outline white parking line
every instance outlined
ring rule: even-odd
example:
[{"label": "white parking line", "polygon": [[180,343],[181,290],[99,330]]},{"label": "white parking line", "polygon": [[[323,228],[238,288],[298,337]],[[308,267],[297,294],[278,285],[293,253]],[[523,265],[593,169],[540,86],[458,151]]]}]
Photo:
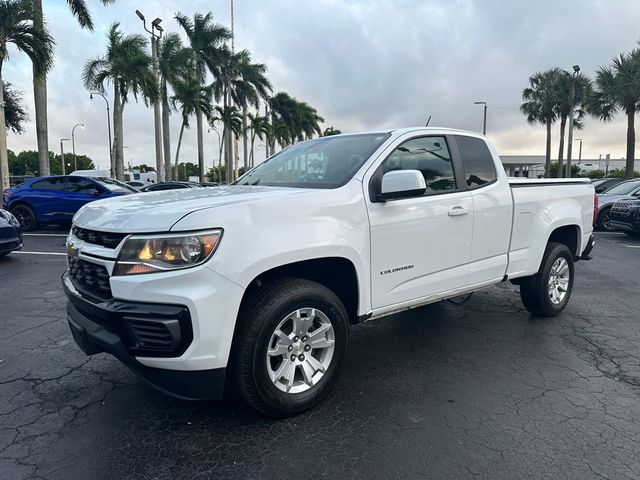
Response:
[{"label": "white parking line", "polygon": [[630,248],[640,248],[640,245],[625,245],[625,247]]},{"label": "white parking line", "polygon": [[22,254],[43,255],[66,256],[66,253],[62,252],[44,252],[24,251],[15,251],[11,253],[14,254]]},{"label": "white parking line", "polygon": [[24,233],[23,236],[43,236],[62,237],[67,237],[67,234],[54,234],[34,233]]}]

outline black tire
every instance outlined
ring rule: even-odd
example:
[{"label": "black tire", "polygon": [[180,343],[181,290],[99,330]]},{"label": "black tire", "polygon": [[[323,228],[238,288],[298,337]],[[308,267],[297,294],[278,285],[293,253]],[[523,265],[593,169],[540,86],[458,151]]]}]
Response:
[{"label": "black tire", "polygon": [[21,204],[11,209],[11,213],[16,217],[19,222],[21,226],[23,231],[29,231],[35,229],[37,226],[37,218],[35,213],[32,208],[27,205]]},{"label": "black tire", "polygon": [[[536,316],[547,317],[551,317],[556,316],[562,312],[567,305],[571,295],[574,281],[574,266],[573,257],[567,246],[563,244],[550,242],[547,246],[544,254],[541,266],[537,274],[522,281],[520,285],[520,293],[522,301],[526,309]],[[569,277],[568,286],[564,298],[558,303],[554,303],[551,299],[549,293],[549,284],[552,266],[559,258],[563,258],[567,261],[569,270]]]},{"label": "black tire", "polygon": [[[318,283],[302,279],[281,279],[263,285],[246,301],[240,311],[231,357],[230,376],[235,389],[246,403],[263,414],[274,417],[283,417],[299,413],[313,407],[325,397],[335,383],[348,348],[349,336],[349,325],[348,316],[342,303],[335,293]],[[267,362],[267,351],[276,327],[289,315],[297,310],[310,307],[317,309],[324,313],[333,327],[334,339],[334,348],[330,363],[323,376],[307,390],[299,393],[288,393],[279,389],[269,377]]]},{"label": "black tire", "polygon": [[604,231],[610,232],[615,230],[610,224],[610,219],[611,207],[604,209],[598,213],[597,220],[597,226],[599,230]]}]

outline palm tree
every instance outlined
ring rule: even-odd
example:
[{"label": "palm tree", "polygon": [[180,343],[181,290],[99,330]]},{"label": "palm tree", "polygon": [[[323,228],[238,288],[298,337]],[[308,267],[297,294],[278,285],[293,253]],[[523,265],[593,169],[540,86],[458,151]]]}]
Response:
[{"label": "palm tree", "polygon": [[163,149],[164,153],[166,171],[165,178],[171,179],[171,171],[170,124],[170,98],[168,92],[169,84],[173,87],[179,80],[180,74],[189,68],[188,64],[193,55],[191,50],[184,47],[178,34],[174,33],[168,33],[159,43],[158,53],[160,80],[160,93],[162,104]]},{"label": "palm tree", "polygon": [[249,105],[259,109],[261,99],[265,100],[272,89],[271,84],[266,75],[266,65],[252,63],[250,54],[248,50],[243,50],[229,57],[227,75],[222,75],[227,77],[231,97],[235,105],[242,109],[243,162],[245,169],[248,165],[247,112]]},{"label": "palm tree", "polygon": [[[560,120],[560,136],[557,174],[558,178],[562,177],[564,172],[563,163],[565,130],[567,121],[569,117],[572,105],[571,97],[573,77],[569,72],[563,70],[563,75],[559,76],[558,81],[558,95],[556,108],[557,110],[557,115]],[[579,130],[583,128],[583,121],[588,105],[592,90],[591,80],[581,74],[577,74],[575,80],[575,93],[573,101],[574,115],[574,128]]]},{"label": "palm tree", "polygon": [[174,165],[176,178],[180,152],[184,130],[186,128],[190,128],[189,119],[192,115],[202,114],[208,118],[213,115],[212,102],[213,90],[211,86],[203,86],[193,64],[191,68],[187,68],[186,75],[176,78],[173,84],[174,95],[170,98],[174,108],[180,112],[182,119],[176,152]]},{"label": "palm tree", "polygon": [[[207,68],[215,78],[218,74],[221,62],[225,55],[224,42],[231,38],[231,33],[226,27],[212,22],[212,13],[210,12],[205,15],[195,13],[192,20],[179,13],[174,17],[185,32],[189,41],[191,48],[195,52],[198,78],[201,85],[205,84]],[[204,163],[203,126],[202,111],[196,111],[197,131],[198,161],[200,172],[200,180],[204,181],[205,170]]]},{"label": "palm tree", "polygon": [[627,54],[621,54],[613,60],[611,66],[603,66],[596,72],[595,89],[591,106],[591,113],[604,121],[610,121],[615,115],[621,111],[625,113],[627,117],[626,160],[625,178],[633,178],[634,174],[635,148],[635,115],[640,109],[640,49],[636,48]]},{"label": "palm tree", "polygon": [[254,146],[256,137],[262,140],[269,135],[270,129],[268,118],[264,116],[260,116],[259,114],[253,115],[248,112],[247,117],[249,121],[247,128],[251,130],[250,152],[249,163],[249,167],[253,167],[255,163],[254,160]]},{"label": "palm tree", "polygon": [[332,126],[331,126],[327,128],[326,127],[322,134],[323,137],[329,136],[338,135],[342,133],[339,129],[336,129]]},{"label": "palm tree", "polygon": [[285,147],[295,142],[311,138],[315,134],[321,135],[320,122],[324,121],[317,113],[316,109],[304,102],[299,101],[284,92],[279,92],[272,97],[270,101],[271,105],[273,133],[281,147]]},{"label": "palm tree", "polygon": [[529,86],[523,90],[522,97],[524,101],[520,108],[521,112],[527,116],[527,121],[532,124],[539,123],[546,126],[546,146],[545,177],[550,177],[551,155],[551,126],[557,120],[558,88],[559,79],[564,75],[562,70],[558,68],[554,68],[543,72],[538,72],[529,77]]},{"label": "palm tree", "polygon": [[[31,2],[27,0],[0,0],[0,105],[4,106],[4,83],[2,79],[2,67],[4,62],[9,59],[8,44],[12,44],[20,51],[25,53],[31,60],[37,74],[41,75],[49,69],[52,63],[54,41],[45,29],[35,26],[33,19],[33,8]],[[9,187],[8,155],[6,137],[7,133],[4,107],[0,109],[0,190]]]},{"label": "palm tree", "polygon": [[11,131],[16,134],[20,134],[24,132],[24,124],[29,118],[29,117],[23,103],[21,92],[15,91],[10,83],[4,82],[4,112],[7,131]]},{"label": "palm tree", "polygon": [[115,167],[116,179],[124,179],[123,128],[123,111],[131,93],[136,101],[141,94],[144,101],[148,105],[148,99],[154,100],[158,94],[157,87],[151,67],[153,59],[146,53],[147,41],[142,35],[124,35],[119,29],[119,23],[115,22],[111,26],[107,35],[108,39],[107,52],[105,56],[90,60],[86,63],[82,73],[82,77],[85,88],[105,93],[105,84],[113,84],[114,104],[113,114],[114,134]]},{"label": "palm tree", "polygon": [[[47,71],[40,71],[34,63],[33,68],[34,100],[38,151],[41,175],[46,175],[50,173],[49,162],[48,136],[47,115],[47,92],[46,75]],[[77,19],[81,27],[93,30],[93,22],[85,0],[67,0],[67,4],[72,13]],[[32,0],[33,10],[33,25],[41,31],[45,33],[42,0]],[[112,4],[116,0],[100,0],[105,5]]]}]

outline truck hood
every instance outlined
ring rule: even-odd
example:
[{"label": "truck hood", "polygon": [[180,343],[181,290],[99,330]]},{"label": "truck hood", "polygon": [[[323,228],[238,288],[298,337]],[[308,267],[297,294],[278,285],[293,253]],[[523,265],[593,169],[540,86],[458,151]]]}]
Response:
[{"label": "truck hood", "polygon": [[199,210],[207,209],[249,202],[254,202],[269,198],[297,195],[310,190],[290,188],[251,186],[228,186],[224,187],[214,187],[170,190],[135,194],[95,201],[84,206],[74,215],[73,223],[80,227],[98,231],[131,233],[142,232],[156,232],[167,231],[184,216]]}]

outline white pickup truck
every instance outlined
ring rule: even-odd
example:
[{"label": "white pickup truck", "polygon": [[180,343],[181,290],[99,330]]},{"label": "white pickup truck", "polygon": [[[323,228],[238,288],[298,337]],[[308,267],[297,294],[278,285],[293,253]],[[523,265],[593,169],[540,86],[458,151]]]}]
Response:
[{"label": "white pickup truck", "polygon": [[232,186],[136,194],[89,203],[77,213],[67,243],[69,269],[62,277],[68,301],[68,319],[75,341],[88,354],[110,352],[157,389],[184,399],[218,399],[227,382],[252,406],[265,414],[279,416],[297,413],[318,403],[334,383],[348,348],[350,324],[453,297],[508,280],[519,285],[523,303],[534,315],[551,316],[559,314],[569,302],[574,279],[574,261],[587,258],[593,246],[594,189],[587,180],[548,180],[508,179],[495,151],[483,136],[449,129],[415,128],[327,137],[294,144],[248,172]]}]

